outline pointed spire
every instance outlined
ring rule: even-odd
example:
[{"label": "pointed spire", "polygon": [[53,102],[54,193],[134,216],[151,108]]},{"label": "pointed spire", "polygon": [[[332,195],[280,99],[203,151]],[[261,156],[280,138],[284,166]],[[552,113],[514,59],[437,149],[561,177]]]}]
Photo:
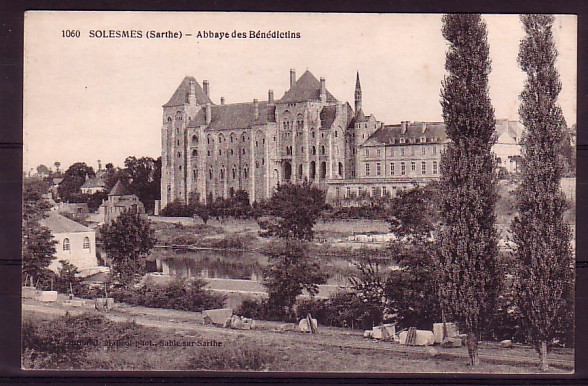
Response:
[{"label": "pointed spire", "polygon": [[355,93],[355,108],[356,114],[360,109],[361,111],[362,103],[362,94],[360,82],[359,73],[357,70],[356,80]]}]

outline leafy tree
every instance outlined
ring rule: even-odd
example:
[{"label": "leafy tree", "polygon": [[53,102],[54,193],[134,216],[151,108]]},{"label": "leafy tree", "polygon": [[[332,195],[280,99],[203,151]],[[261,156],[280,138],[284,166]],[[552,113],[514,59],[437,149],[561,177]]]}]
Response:
[{"label": "leafy tree", "polygon": [[274,217],[273,221],[265,222],[261,221],[260,226],[267,228],[267,235],[272,236],[277,236],[283,238],[296,238],[302,240],[312,240],[314,234],[313,228],[317,221],[325,204],[325,193],[311,184],[308,180],[301,184],[286,183],[278,186],[272,197],[267,203],[264,211]]},{"label": "leafy tree", "polygon": [[488,75],[491,69],[486,27],[479,14],[448,14],[443,17],[442,34],[449,43],[445,67],[449,75],[443,80],[442,98],[441,102],[447,134],[451,141],[441,159],[440,204],[442,223],[438,236],[438,254],[440,269],[440,297],[444,310],[458,325],[460,331],[467,334],[467,345],[471,366],[479,365],[478,344],[486,317],[493,312],[499,285],[496,263],[498,252],[495,224],[495,205],[497,198],[495,167],[496,161],[491,149],[495,123],[493,110],[488,93]]},{"label": "leafy tree", "polygon": [[150,157],[145,157],[137,158],[133,156],[129,156],[124,161],[125,168],[124,172],[128,177],[128,184],[129,188],[144,204],[147,211],[152,211],[154,206],[154,200],[159,199],[160,193],[161,167],[161,156],[156,160]]},{"label": "leafy tree", "polygon": [[106,252],[111,264],[111,269],[115,277],[123,284],[129,284],[137,277],[145,273],[145,258],[156,243],[156,238],[148,220],[144,220],[137,212],[130,209],[121,214],[111,223],[102,225],[99,229],[99,241]]},{"label": "leafy tree", "polygon": [[103,201],[108,199],[108,191],[99,191],[89,195],[86,201],[90,212],[95,212],[99,207],[102,203]]},{"label": "leafy tree", "polygon": [[22,274],[23,284],[30,277],[42,281],[52,275],[48,268],[51,262],[54,258],[56,241],[48,228],[40,225],[39,220],[45,217],[45,212],[50,209],[49,203],[43,199],[43,194],[48,193],[49,187],[47,183],[39,179],[34,179],[28,178],[24,180],[23,190],[22,235]]},{"label": "leafy tree", "polygon": [[294,316],[293,309],[297,297],[305,290],[312,296],[318,294],[318,284],[326,283],[327,275],[321,272],[319,260],[309,256],[306,245],[296,240],[285,240],[274,244],[266,253],[268,257],[268,264],[263,271],[263,285],[268,289],[268,307],[287,318]]},{"label": "leafy tree", "polygon": [[407,327],[429,328],[435,322],[441,320],[439,300],[437,294],[438,290],[437,277],[435,269],[435,247],[431,238],[438,218],[438,211],[436,205],[438,198],[438,192],[434,183],[425,187],[420,187],[402,192],[393,199],[388,220],[391,225],[391,230],[403,239],[391,243],[390,249],[393,256],[400,269],[391,271],[385,286],[385,292],[389,307],[396,313],[396,318],[400,326]]},{"label": "leafy tree", "polygon": [[51,173],[51,170],[46,166],[42,164],[36,168],[38,174],[47,174],[47,175]]},{"label": "leafy tree", "polygon": [[389,256],[367,248],[363,248],[355,253],[354,264],[358,272],[349,278],[351,286],[356,293],[358,297],[365,305],[368,309],[369,318],[373,325],[378,324],[383,321],[385,313],[387,309],[387,301],[385,287],[388,275],[388,266],[391,261]]},{"label": "leafy tree", "polygon": [[512,230],[516,246],[515,254],[518,265],[518,283],[519,307],[522,314],[523,325],[540,356],[540,368],[544,371],[548,370],[547,346],[556,335],[559,324],[573,316],[571,310],[573,295],[573,256],[571,248],[571,232],[563,220],[563,214],[567,206],[566,199],[559,185],[563,168],[559,145],[566,127],[561,109],[556,101],[562,87],[555,66],[557,53],[553,39],[552,28],[554,17],[550,15],[522,15],[521,19],[527,36],[521,41],[518,60],[521,67],[528,75],[520,98],[522,103],[519,110],[522,121],[527,130],[522,139],[522,171],[521,180],[517,193],[518,200],[517,204],[518,214],[512,222]]},{"label": "leafy tree", "polygon": [[80,201],[80,187],[84,184],[87,175],[89,177],[94,177],[95,175],[93,168],[80,161],[70,166],[66,171],[61,182],[58,187],[58,191],[60,198],[66,202],[86,202],[84,201]]}]

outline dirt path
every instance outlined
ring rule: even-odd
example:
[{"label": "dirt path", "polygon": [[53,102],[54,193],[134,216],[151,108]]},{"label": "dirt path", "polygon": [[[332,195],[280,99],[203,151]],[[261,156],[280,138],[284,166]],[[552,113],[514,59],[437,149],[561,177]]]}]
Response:
[{"label": "dirt path", "polygon": [[[284,349],[304,347],[314,347],[319,350],[327,351],[331,350],[359,351],[367,353],[387,353],[392,358],[397,356],[418,359],[435,359],[443,358],[467,363],[468,354],[465,348],[446,349],[438,346],[430,347],[411,347],[387,342],[364,339],[361,331],[320,326],[318,334],[305,334],[295,331],[287,331],[295,325],[275,322],[256,321],[256,330],[236,330],[206,325],[200,313],[173,310],[155,309],[119,304],[115,310],[103,314],[112,321],[119,322],[132,320],[142,326],[156,328],[187,338],[204,335],[222,339],[247,337],[263,344],[277,346]],[[483,362],[500,365],[525,366],[532,372],[537,363],[537,355],[532,348],[518,345],[511,349],[502,349],[496,344],[484,342],[480,348],[480,357]],[[93,309],[93,306],[87,305],[81,308],[66,308],[60,303],[42,303],[27,299],[23,301],[23,314],[31,312],[53,317],[64,315],[68,310],[72,315]],[[550,355],[550,364],[559,371],[571,371],[574,367],[572,350],[555,350]]]}]

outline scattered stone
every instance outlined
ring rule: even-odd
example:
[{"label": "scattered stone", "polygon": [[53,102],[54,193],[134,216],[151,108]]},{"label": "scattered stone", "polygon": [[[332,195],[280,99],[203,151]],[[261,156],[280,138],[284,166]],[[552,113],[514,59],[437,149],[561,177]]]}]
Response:
[{"label": "scattered stone", "polygon": [[373,338],[373,330],[365,330],[363,335],[365,339],[366,338]]},{"label": "scattered stone", "polygon": [[37,291],[35,287],[27,286],[23,286],[22,289],[22,297],[28,299],[35,299],[37,296]]},{"label": "scattered stone", "polygon": [[296,330],[296,326],[295,325],[290,323],[285,323],[287,324],[282,324],[279,326],[278,327],[278,331],[283,332],[290,331],[294,331]]},{"label": "scattered stone", "polygon": [[458,337],[446,337],[441,343],[441,347],[446,348],[457,348],[462,346],[462,339]]},{"label": "scattered stone", "polygon": [[504,340],[500,342],[500,347],[503,348],[512,348],[513,346],[512,340]]},{"label": "scattered stone", "polygon": [[439,351],[433,347],[428,347],[427,349],[427,353],[432,357],[436,357],[439,353]]},{"label": "scattered stone", "polygon": [[206,310],[202,312],[204,319],[207,324],[223,325],[227,319],[232,317],[233,313],[232,308],[226,308],[224,309],[220,309]]},{"label": "scattered stone", "polygon": [[96,298],[95,303],[95,308],[99,311],[103,311],[107,312],[112,309],[114,308],[115,301],[114,298]]},{"label": "scattered stone", "polygon": [[459,333],[455,324],[453,323],[446,323],[446,331],[447,333],[444,337],[443,332],[443,323],[433,323],[433,332],[435,336],[435,343],[441,343],[446,338],[454,338],[459,336]]},{"label": "scattered stone", "polygon": [[[435,337],[432,331],[424,330],[416,330],[416,338],[414,344],[416,346],[429,346],[435,344]],[[405,345],[407,336],[409,331],[402,331],[399,335],[399,343]]]},{"label": "scattered stone", "polygon": [[380,340],[388,339],[392,338],[395,334],[396,333],[394,324],[385,324],[385,325],[373,327],[372,333],[372,337],[375,339],[382,339]]},{"label": "scattered stone", "polygon": [[[305,318],[303,319],[301,319],[298,326],[301,332],[305,332],[309,333],[312,332],[311,327],[309,324],[307,319]],[[312,324],[315,330],[319,329],[318,328],[318,323],[317,319],[312,318]]]},{"label": "scattered stone", "polygon": [[57,291],[40,291],[38,294],[37,300],[43,302],[53,302],[57,301]]}]

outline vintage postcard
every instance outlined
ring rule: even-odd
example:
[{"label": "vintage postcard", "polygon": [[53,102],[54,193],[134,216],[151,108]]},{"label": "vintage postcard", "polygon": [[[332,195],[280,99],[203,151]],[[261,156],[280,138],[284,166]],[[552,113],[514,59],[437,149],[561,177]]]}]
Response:
[{"label": "vintage postcard", "polygon": [[574,373],[574,295],[576,148],[577,17],[570,15],[244,13],[228,12],[85,12],[31,11],[25,13],[22,322],[22,368],[28,370],[138,370],[371,373]]}]

